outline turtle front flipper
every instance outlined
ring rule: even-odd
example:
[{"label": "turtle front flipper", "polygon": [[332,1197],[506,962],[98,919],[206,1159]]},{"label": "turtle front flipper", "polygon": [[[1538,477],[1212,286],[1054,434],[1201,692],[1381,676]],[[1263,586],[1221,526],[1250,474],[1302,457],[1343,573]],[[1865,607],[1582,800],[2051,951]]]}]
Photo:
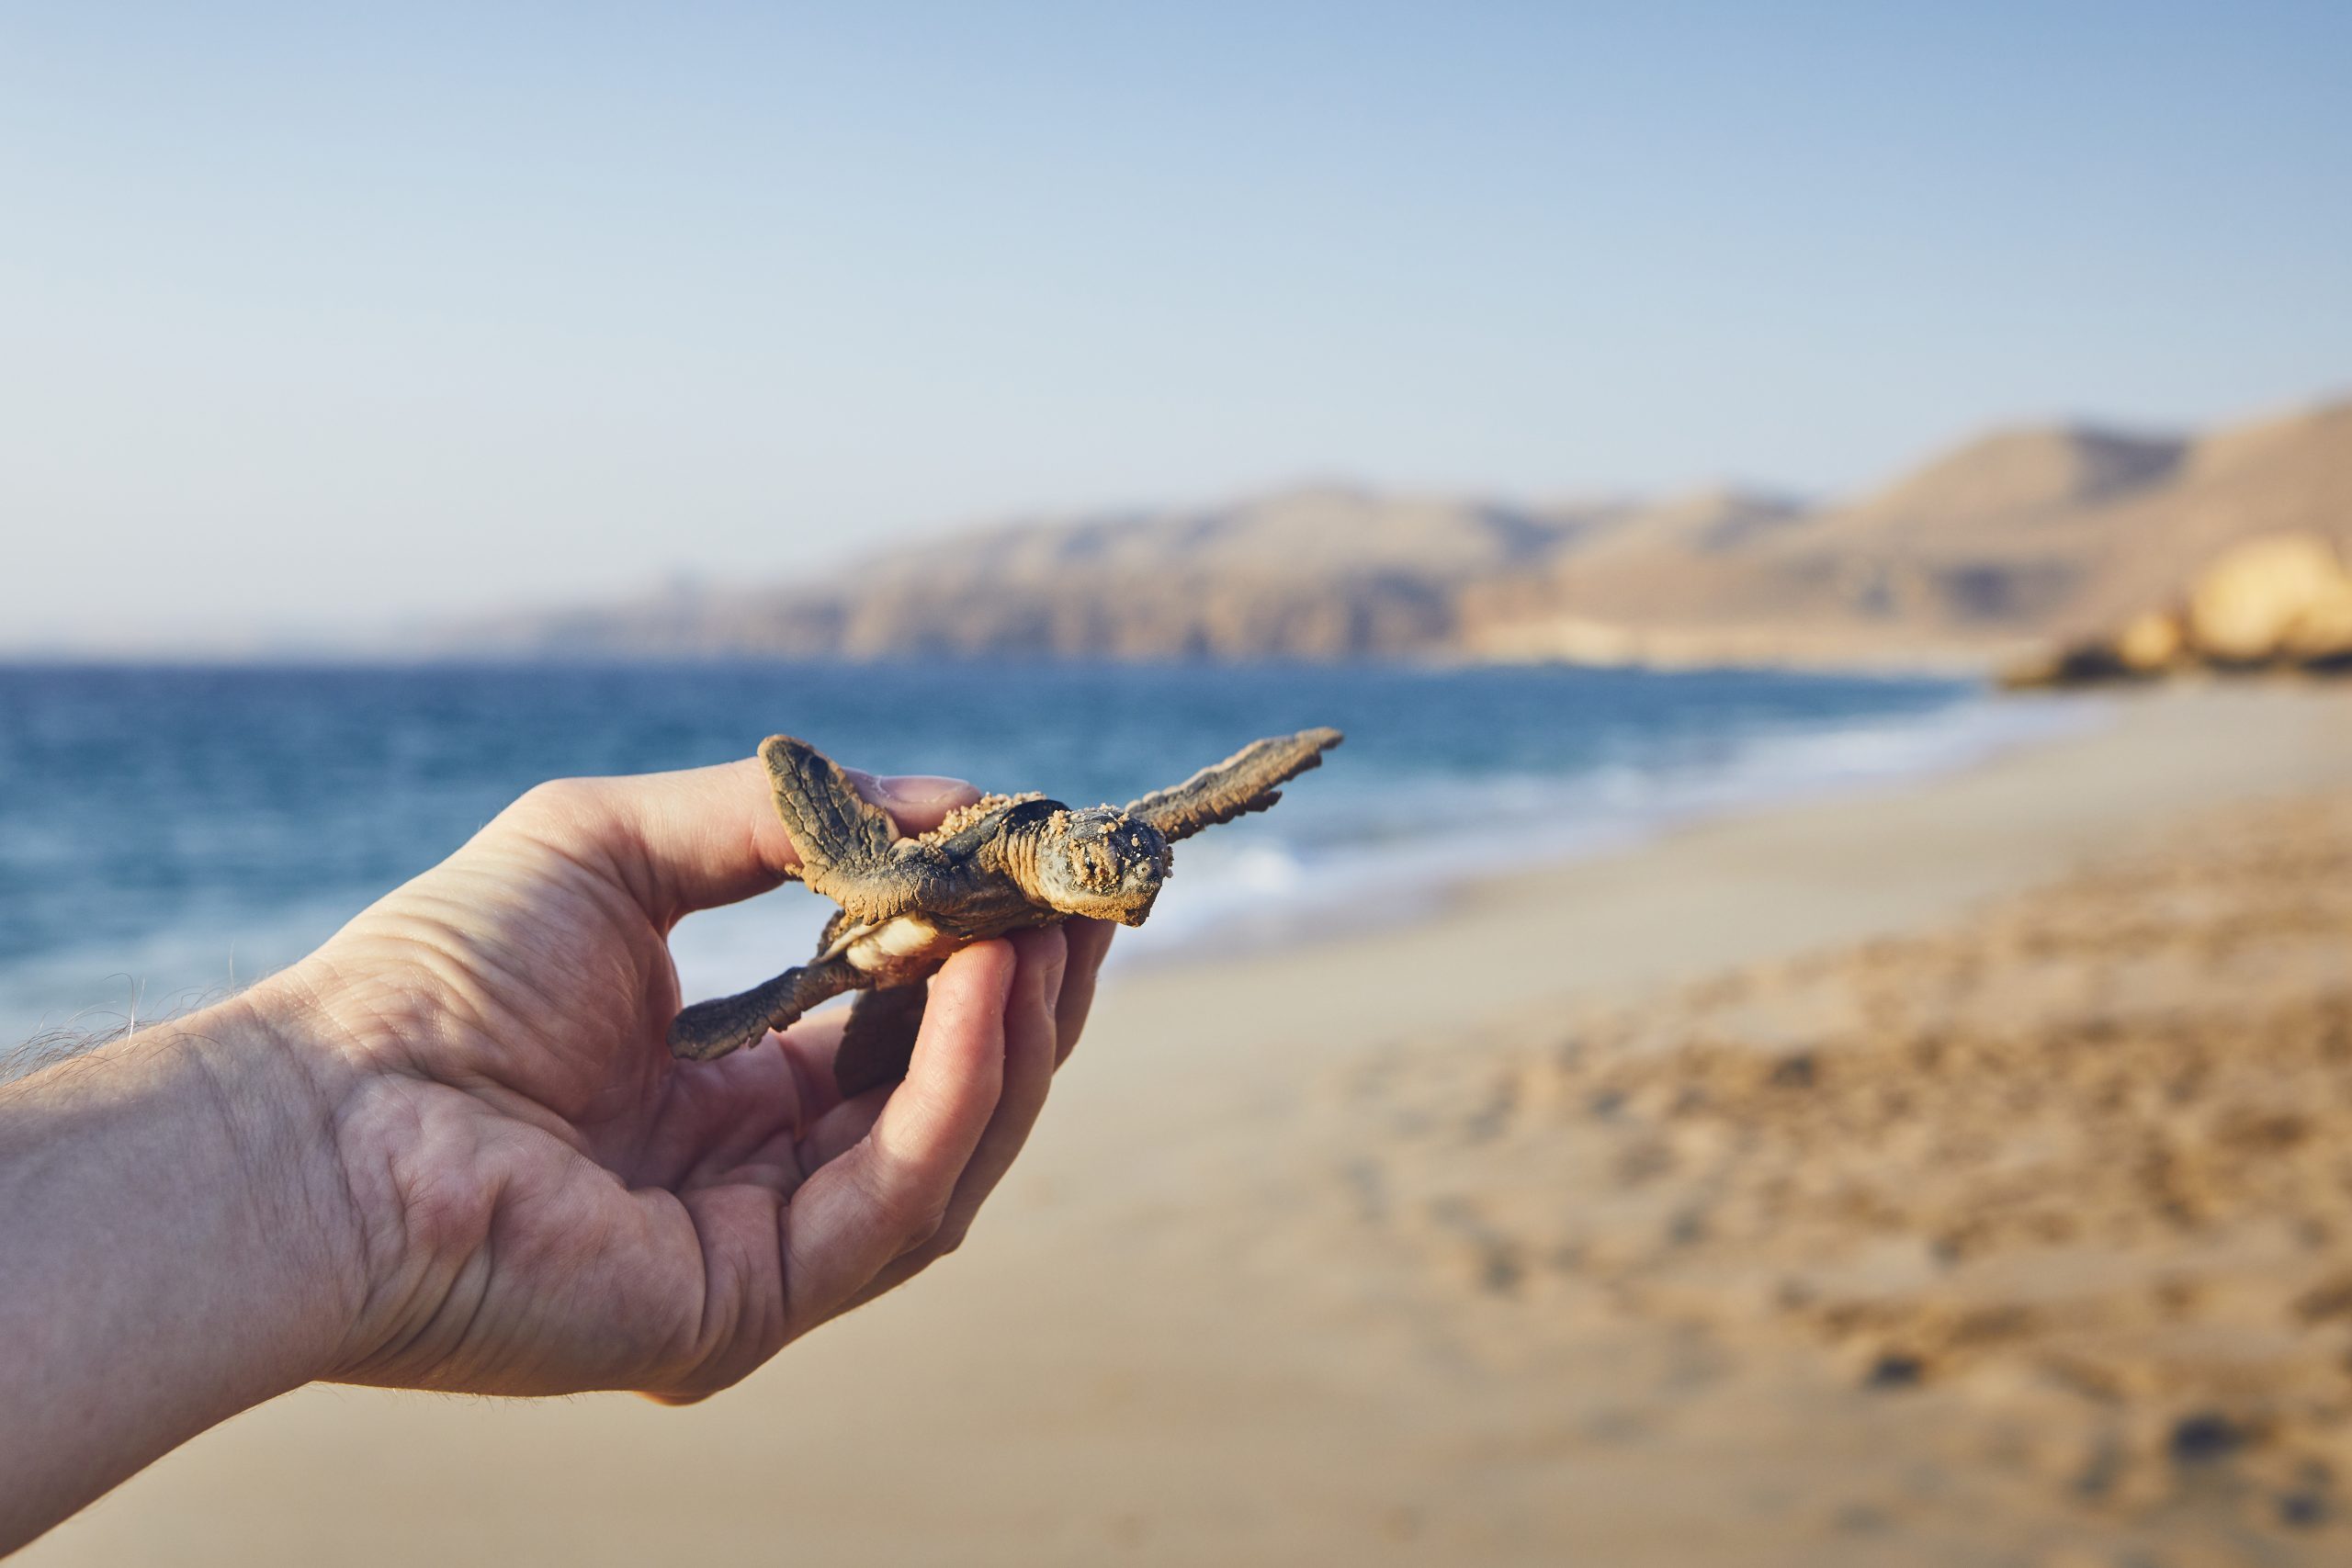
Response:
[{"label": "turtle front flipper", "polygon": [[835,1055],[833,1071],[839,1091],[844,1100],[902,1078],[906,1073],[927,1004],[928,980],[906,986],[866,991],[854,1003]]},{"label": "turtle front flipper", "polygon": [[1125,807],[1127,814],[1154,827],[1171,843],[1238,816],[1269,808],[1280,799],[1279,785],[1300,773],[1320,765],[1321,755],[1344,739],[1338,729],[1323,728],[1255,741],[1222,762],[1202,770],[1182,784],[1140,797]]},{"label": "turtle front flipper", "polygon": [[918,840],[902,840],[889,813],[859,796],[844,770],[802,740],[776,734],[763,743],[758,751],[770,774],[775,804],[800,861],[799,878],[815,892],[838,903],[858,921],[879,921],[919,903],[933,858]]},{"label": "turtle front flipper", "polygon": [[770,774],[775,807],[800,858],[802,878],[814,889],[831,897],[831,890],[824,885],[837,872],[847,874],[886,860],[899,832],[887,812],[859,796],[842,768],[797,738],[779,734],[767,738],[758,751]]},{"label": "turtle front flipper", "polygon": [[848,963],[835,959],[790,969],[748,991],[695,1004],[682,1010],[669,1026],[668,1042],[673,1056],[698,1061],[714,1059],[759,1042],[770,1029],[784,1030],[811,1008],[858,985],[861,976]]}]

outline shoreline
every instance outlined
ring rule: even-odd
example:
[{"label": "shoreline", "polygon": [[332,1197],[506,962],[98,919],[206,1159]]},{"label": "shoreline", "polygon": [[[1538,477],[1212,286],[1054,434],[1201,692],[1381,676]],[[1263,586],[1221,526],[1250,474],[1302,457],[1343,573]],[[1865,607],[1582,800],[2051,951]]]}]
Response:
[{"label": "shoreline", "polygon": [[[1654,830],[1659,822],[1809,789],[1842,772],[1933,767],[2022,722],[2031,705],[1996,707],[1979,688],[1942,682],[1643,676],[1611,671],[1426,678],[1419,671],[1289,670],[1148,675],[1066,670],[1031,687],[988,669],[897,675],[869,692],[825,682],[800,692],[805,718],[845,754],[1102,800],[1184,775],[1247,737],[1315,719],[1353,726],[1357,743],[1281,810],[1191,846],[1151,928],[1121,954],[1179,950],[1191,931],[1257,944],[1278,935],[1288,902],[1389,915],[1405,886],[1510,862],[1529,846],[1578,854]],[[154,671],[16,680],[7,695],[27,704],[36,766],[90,785],[38,795],[4,869],[46,875],[74,845],[108,844],[124,874],[61,883],[56,896],[18,910],[0,968],[0,1039],[149,1015],[299,958],[389,886],[458,843],[529,784],[556,773],[623,773],[735,757],[798,683],[755,671],[689,681],[632,665],[585,677],[515,670],[494,679],[380,670],[360,674]],[[823,922],[822,902],[788,892],[752,908],[695,914],[673,944],[689,994],[725,994],[763,980]],[[173,716],[175,743],[228,762],[198,765],[167,812],[144,808],[164,778],[98,761],[105,746],[155,707]],[[935,723],[920,716],[944,681],[956,698]],[[1097,713],[1110,728],[1089,737],[1076,724]]]},{"label": "shoreline", "polygon": [[[1951,766],[1661,822],[1634,839],[1450,882],[1436,903],[1393,922],[1352,927],[1328,937],[1308,933],[1259,955],[1219,950],[1139,957],[1121,976],[1223,978],[1231,970],[1268,983],[1302,954],[1372,967],[1366,946],[1400,957],[1434,932],[1495,955],[1487,995],[1522,1005],[1567,997],[1625,997],[1721,968],[1889,933],[1964,909],[1972,901],[2018,889],[2133,842],[2146,819],[2330,785],[2352,777],[2352,689],[2338,684],[2217,683],[2106,693],[2082,701],[2097,716],[2075,728],[2011,741]],[[1886,848],[1904,852],[1878,887],[1850,886],[1851,908],[1811,907],[1801,920],[1777,924],[1752,905],[1629,909],[1623,919],[1591,924],[1593,911],[1627,910],[1626,897],[1663,880],[1705,889],[1731,871],[1745,887],[1769,877],[1800,877],[1808,858],[1835,863],[1854,829],[1854,812]],[[1946,795],[1955,792],[1982,806],[1963,837],[1940,835],[1936,820]],[[2069,776],[2086,765],[2120,776],[2105,799],[2069,789]],[[1595,939],[1577,952],[1544,956],[1571,931]],[[2340,714],[2346,734],[2331,736],[2324,722],[2301,722]]]},{"label": "shoreline", "polygon": [[[1114,954],[1124,969],[1159,971],[1216,964],[1253,953],[1273,954],[1400,931],[1442,919],[1487,887],[1633,854],[1687,832],[1792,810],[1870,801],[1925,786],[2041,749],[2095,734],[2117,718],[2111,693],[2007,694],[1986,688],[1931,714],[1861,720],[1846,728],[1753,737],[1736,759],[1646,781],[1651,797],[1641,807],[1589,808],[1553,825],[1549,833],[1518,834],[1506,852],[1500,840],[1461,836],[1447,844],[1465,864],[1438,867],[1440,857],[1416,846],[1406,878],[1369,888],[1398,907],[1376,909],[1362,899],[1328,893],[1267,918],[1227,910],[1237,930],[1203,932],[1199,922],[1155,946],[1141,937]],[[1867,750],[1891,744],[1910,749],[1912,754],[1860,767],[1848,763],[1787,767],[1796,754]],[[1326,874],[1361,882],[1362,864],[1322,867]],[[1374,851],[1356,845],[1350,859],[1371,860]]]},{"label": "shoreline", "polygon": [[[1805,802],[1683,827],[1616,853],[1481,880],[1422,920],[1260,954],[1122,968],[1028,1150],[961,1253],[919,1283],[823,1330],[737,1390],[694,1410],[664,1411],[622,1396],[505,1404],[312,1387],[186,1448],[24,1553],[26,1563],[402,1562],[452,1553],[614,1564],[679,1556],[764,1560],[778,1549],[872,1562],[1884,1562],[1888,1544],[1864,1530],[1828,1551],[1819,1477],[1858,1472],[1903,1440],[1905,1407],[1806,1392],[1822,1352],[1736,1345],[1657,1323],[1588,1318],[1577,1300],[1433,1286],[1419,1251],[1379,1234],[1420,1172],[1460,1168],[1497,1110],[1427,1065],[1491,1063],[1571,1032],[1575,1017],[1713,975],[1918,932],[2263,800],[2352,786],[2352,692],[2237,685],[2120,696],[2110,724],[1864,798]],[[1689,1390],[1738,1400],[1687,1418]],[[1396,1163],[1412,1138],[1433,1140],[1427,1165]],[[1476,1245],[1483,1210],[1444,1222]],[[1507,1167],[1487,1201],[1515,1201]]]}]

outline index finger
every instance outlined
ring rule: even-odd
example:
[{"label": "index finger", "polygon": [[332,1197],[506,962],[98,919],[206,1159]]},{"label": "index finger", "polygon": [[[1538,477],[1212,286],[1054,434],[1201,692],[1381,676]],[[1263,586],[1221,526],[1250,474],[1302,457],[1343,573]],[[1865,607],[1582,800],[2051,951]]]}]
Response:
[{"label": "index finger", "polygon": [[1000,939],[966,948],[951,957],[936,976],[906,1078],[885,1100],[871,1129],[854,1147],[820,1167],[791,1198],[783,1215],[787,1316],[796,1333],[840,1311],[892,1262],[935,1234],[997,1109],[1005,1086],[1006,1015],[1018,964],[1012,945]]}]

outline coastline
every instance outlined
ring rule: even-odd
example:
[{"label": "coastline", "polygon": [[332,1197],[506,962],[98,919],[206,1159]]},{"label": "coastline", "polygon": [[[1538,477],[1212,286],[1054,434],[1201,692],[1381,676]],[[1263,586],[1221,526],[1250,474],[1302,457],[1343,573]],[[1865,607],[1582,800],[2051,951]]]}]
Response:
[{"label": "coastline", "polygon": [[[2352,692],[2256,683],[2134,694],[2114,701],[2112,722],[1901,787],[1689,823],[1624,850],[1476,881],[1416,920],[1254,954],[1130,965],[1115,976],[1031,1147],[962,1253],[922,1281],[797,1347],[740,1390],[683,1413],[618,1397],[507,1404],[313,1387],[252,1414],[171,1457],[24,1554],[26,1563],[399,1562],[446,1554],[596,1563],[793,1552],[873,1562],[1548,1561],[1577,1551],[1608,1562],[1830,1561],[1812,1504],[1776,1513],[1773,1497],[1900,1439],[1882,1406],[1830,1407],[1797,1391],[1808,1353],[1775,1350],[1740,1388],[1739,1419],[1679,1426],[1657,1389],[1704,1382],[1725,1350],[1668,1326],[1593,1322],[1568,1335],[1522,1334],[1511,1303],[1431,1290],[1414,1252],[1370,1237],[1363,1216],[1396,1201],[1385,1160],[1419,1115],[1448,1150],[1452,1089],[1409,1063],[1368,1119],[1352,1086],[1393,1057],[1471,1060],[1561,1032],[1568,1017],[1726,971],[1917,932],[2261,801],[2352,786]],[[1841,1550],[1886,1558],[1863,1530]],[[1733,1494],[1713,1477],[1756,1475]]]},{"label": "coastline", "polygon": [[[1464,875],[1616,847],[1676,822],[1872,776],[1936,769],[2041,724],[2057,703],[1998,701],[1967,682],[1719,672],[1672,676],[1634,671],[1431,671],[1396,667],[1114,670],[1014,668],[813,670],[737,666],[462,671],[151,668],[34,674],[0,669],[0,695],[33,743],[10,760],[29,794],[0,856],[0,881],[51,891],[13,904],[0,928],[0,1041],[154,1016],[299,958],[378,895],[461,841],[528,784],[550,776],[644,772],[740,756],[744,737],[775,728],[779,692],[792,693],[793,722],[848,755],[1006,786],[1046,784],[1069,799],[1120,800],[1229,752],[1239,739],[1315,720],[1353,730],[1350,749],[1282,807],[1192,844],[1148,932],[1122,946],[1119,962],[1176,954],[1199,934],[1214,948],[1260,948],[1298,928],[1413,915]],[[768,899],[693,916],[673,942],[688,994],[730,993],[764,979],[823,923],[823,900],[789,888]],[[159,713],[158,744],[119,757],[113,748]],[[104,847],[105,874],[64,875]]]},{"label": "coastline", "polygon": [[[1185,922],[1171,932],[1164,917],[1151,933],[1114,953],[1122,966],[1179,969],[1255,953],[1267,956],[1384,931],[1408,931],[1494,888],[1625,855],[1694,829],[1807,807],[1826,807],[1894,795],[2098,730],[2115,715],[2104,694],[2005,694],[1987,689],[1928,713],[1859,719],[1844,726],[1749,737],[1733,755],[1685,770],[1647,772],[1631,791],[1595,790],[1593,778],[1571,779],[1548,819],[1524,815],[1480,830],[1449,819],[1431,820],[1423,839],[1321,862],[1303,880],[1317,885],[1313,897],[1260,912],[1232,886],[1212,911],[1170,909]],[[1452,808],[1476,822],[1478,810],[1433,795],[1422,803],[1434,818]]]}]

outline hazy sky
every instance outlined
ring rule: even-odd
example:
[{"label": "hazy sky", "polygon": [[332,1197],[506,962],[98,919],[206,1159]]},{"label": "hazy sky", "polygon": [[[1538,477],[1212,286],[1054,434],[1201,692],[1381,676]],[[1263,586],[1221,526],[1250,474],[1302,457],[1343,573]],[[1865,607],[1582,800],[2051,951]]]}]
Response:
[{"label": "hazy sky", "polygon": [[1827,491],[1866,484],[1987,422],[2078,414],[2169,426],[2256,412],[2352,388],[2352,6],[2281,6],[1354,4],[651,6],[0,6],[0,646],[212,639],[635,590],[673,573],[788,575],[898,533],[1029,508],[1204,499],[1304,476],[1516,492],[1666,488],[1726,477]]}]

